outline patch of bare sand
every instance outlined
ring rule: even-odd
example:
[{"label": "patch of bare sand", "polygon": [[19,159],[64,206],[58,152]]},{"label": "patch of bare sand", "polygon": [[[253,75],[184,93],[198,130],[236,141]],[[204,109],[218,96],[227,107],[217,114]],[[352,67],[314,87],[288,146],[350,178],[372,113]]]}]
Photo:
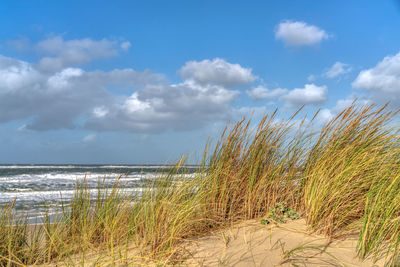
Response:
[{"label": "patch of bare sand", "polygon": [[[356,247],[357,241],[356,237],[349,237],[343,240],[331,241],[323,236],[309,233],[305,221],[301,219],[282,224],[261,225],[260,220],[250,220],[199,238],[195,238],[183,241],[179,250],[183,249],[190,253],[184,262],[180,261],[177,266],[233,266],[238,267],[269,266],[385,266],[382,258],[374,264],[370,258],[362,262],[356,257]],[[166,259],[155,262],[146,257],[141,257],[139,252],[132,244],[128,247],[122,247],[112,252],[104,251],[93,252],[85,255],[76,255],[61,262],[47,264],[42,266],[125,266],[171,266]]]},{"label": "patch of bare sand", "polygon": [[324,236],[308,233],[305,220],[301,219],[278,225],[274,224],[266,225],[262,225],[259,220],[253,220],[244,222],[228,229],[222,230],[201,238],[189,240],[184,243],[183,247],[189,251],[191,255],[183,265],[192,266],[243,266],[247,267],[254,266],[384,266],[382,258],[374,264],[370,258],[362,262],[356,257],[356,247],[357,241],[355,237],[350,237],[343,240],[331,241]]}]

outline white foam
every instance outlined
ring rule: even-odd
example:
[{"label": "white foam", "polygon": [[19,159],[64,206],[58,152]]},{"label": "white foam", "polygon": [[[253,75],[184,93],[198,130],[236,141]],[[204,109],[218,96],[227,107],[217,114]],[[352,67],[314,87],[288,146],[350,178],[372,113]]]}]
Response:
[{"label": "white foam", "polygon": [[130,180],[130,181],[143,179],[144,178],[153,178],[158,175],[155,173],[145,173],[141,174],[137,173],[131,173],[127,175],[119,173],[107,173],[75,172],[71,173],[49,172],[51,173],[25,174],[8,175],[6,176],[0,177],[0,181],[1,183],[9,181],[32,182],[45,179],[48,180],[73,180],[73,181],[86,179],[87,180],[96,180],[105,178],[107,180],[114,180],[118,178],[121,180]]},{"label": "white foam", "polygon": [[[8,203],[16,198],[19,205],[26,205],[26,208],[30,208],[40,201],[54,202],[60,200],[60,196],[66,200],[72,199],[75,190],[76,182],[85,180],[91,191],[97,194],[97,187],[98,181],[106,183],[109,186],[118,180],[121,186],[125,186],[124,192],[136,192],[141,190],[140,187],[146,185],[140,180],[150,180],[165,176],[165,173],[152,171],[133,171],[126,175],[118,172],[118,170],[112,171],[105,169],[116,168],[138,168],[142,167],[147,168],[160,168],[160,166],[138,166],[114,165],[92,166],[85,166],[94,170],[86,172],[71,170],[72,171],[61,170],[58,168],[82,168],[84,166],[68,165],[51,166],[41,165],[1,165],[0,169],[11,168],[45,168],[44,172],[38,171],[17,171],[3,172],[0,177],[0,204]],[[174,176],[177,178],[190,178],[197,174],[178,174]]]},{"label": "white foam", "polygon": [[[36,201],[34,202],[67,200],[72,199],[75,191],[74,188],[70,190],[52,191],[34,191],[26,192],[28,191],[14,192],[2,192],[0,195],[0,202],[6,203],[13,201],[15,198],[17,202],[22,201]],[[129,194],[130,193],[140,192],[144,189],[140,188],[119,188],[120,192]],[[98,190],[97,188],[93,188],[88,190],[91,196],[93,197],[97,196]],[[111,189],[108,189],[107,192],[111,192]],[[103,189],[100,191],[105,192],[105,190]]]},{"label": "white foam", "polygon": [[[108,168],[114,168],[135,169],[163,169],[167,168],[167,169],[175,167],[172,165],[0,165],[0,169],[69,169],[78,168],[85,169]],[[197,166],[192,165],[184,166],[184,167],[189,168],[194,168]]]}]

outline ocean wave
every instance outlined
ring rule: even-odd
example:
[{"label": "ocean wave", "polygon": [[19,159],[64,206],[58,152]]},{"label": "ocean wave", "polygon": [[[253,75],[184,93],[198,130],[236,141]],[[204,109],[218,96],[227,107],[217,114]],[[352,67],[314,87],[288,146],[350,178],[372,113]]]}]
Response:
[{"label": "ocean wave", "polygon": [[[115,168],[132,169],[169,169],[175,167],[172,165],[0,165],[0,169],[75,169],[73,168],[82,169],[90,169],[103,168],[111,169]],[[193,165],[182,166],[188,168],[197,168],[197,166]]]},{"label": "ocean wave", "polygon": [[84,180],[82,179],[91,180],[96,179],[96,180],[105,178],[106,180],[119,178],[122,180],[136,180],[148,178],[153,178],[161,174],[153,173],[133,173],[125,174],[114,172],[116,173],[110,173],[88,172],[48,172],[46,173],[33,173],[11,174],[13,175],[6,174],[2,174],[5,176],[0,176],[0,183],[16,180],[21,181],[28,181],[45,179],[48,180],[56,180],[60,179],[67,180]]},{"label": "ocean wave", "polygon": [[[5,192],[0,193],[0,204],[8,203],[13,201],[15,199],[17,204],[21,204],[20,202],[30,201],[31,202],[56,201],[62,200],[67,201],[72,199],[75,191],[76,190],[72,189],[68,190],[62,190],[58,191],[54,190],[48,191],[27,191]],[[138,186],[137,188],[118,188],[122,192],[127,194],[139,192],[142,192],[143,188]],[[96,197],[98,192],[98,188],[89,189],[89,192],[92,197]],[[100,192],[106,192],[103,188]],[[111,190],[107,190],[107,192],[111,192]],[[29,204],[34,205],[34,202]]]},{"label": "ocean wave", "polygon": [[[94,197],[97,193],[98,182],[104,183],[104,186],[110,188],[118,180],[120,186],[124,192],[139,192],[148,185],[147,183],[166,175],[166,173],[148,169],[143,171],[133,170],[127,174],[122,173],[117,170],[118,167],[125,168],[130,167],[138,168],[138,165],[134,166],[118,165],[88,166],[86,170],[80,165],[63,165],[59,166],[53,165],[49,166],[45,165],[0,165],[0,205],[4,205],[11,202],[16,198],[16,207],[19,209],[36,209],[45,202],[46,204],[59,202],[61,197],[66,201],[72,200],[75,190],[77,181],[85,181]],[[175,178],[192,178],[196,173],[176,174]],[[147,168],[161,166],[152,166],[146,165]],[[110,171],[112,166],[116,171]],[[37,168],[34,170],[28,170],[28,168]],[[13,170],[19,167],[21,170]],[[43,168],[43,170],[38,169]]]},{"label": "ocean wave", "polygon": [[[142,179],[152,179],[156,178],[161,177],[166,174],[155,172],[141,173],[133,172],[128,174],[114,173],[83,172],[49,172],[47,173],[28,173],[8,175],[0,176],[0,184],[5,183],[12,183],[16,181],[21,183],[24,182],[32,182],[45,180],[46,181],[56,180],[63,181],[80,181],[84,180],[89,181],[96,181],[100,180],[111,181],[118,179],[121,181],[138,181]],[[197,173],[192,173],[190,174],[180,174],[174,175],[177,177],[191,177]]]}]

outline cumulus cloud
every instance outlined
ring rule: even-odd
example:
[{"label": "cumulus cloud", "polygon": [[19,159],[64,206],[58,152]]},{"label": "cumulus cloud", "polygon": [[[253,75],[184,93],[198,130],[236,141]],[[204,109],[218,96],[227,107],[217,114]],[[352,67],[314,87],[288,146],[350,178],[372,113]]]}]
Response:
[{"label": "cumulus cloud", "polygon": [[120,130],[142,132],[158,132],[168,129],[182,130],[197,128],[209,122],[228,118],[232,110],[231,104],[239,94],[238,90],[231,89],[234,87],[248,84],[256,79],[251,70],[238,64],[233,64],[221,59],[217,58],[213,60],[193,61],[188,62],[178,71],[184,80],[179,83],[168,83],[148,84],[141,89],[136,91],[124,100],[106,109],[102,107],[96,107],[92,112],[92,116],[87,120],[86,127],[93,130],[101,131]]},{"label": "cumulus cloud", "polygon": [[87,114],[92,108],[110,105],[115,98],[107,88],[111,86],[121,88],[139,88],[149,83],[159,83],[165,80],[161,75],[153,74],[148,71],[138,72],[131,69],[115,70],[108,72],[97,71],[87,72],[79,68],[66,68],[58,72],[50,73],[39,70],[33,64],[0,55],[0,122],[4,122],[22,119],[29,119],[25,129],[45,130],[76,127],[74,121],[80,116]]},{"label": "cumulus cloud", "polygon": [[95,141],[97,137],[96,134],[88,134],[90,135],[86,135],[82,140],[84,142],[90,142]]},{"label": "cumulus cloud", "polygon": [[121,48],[126,51],[127,49],[128,51],[131,46],[131,43],[128,41],[124,41],[126,42],[122,42],[120,45]]},{"label": "cumulus cloud", "polygon": [[397,54],[392,56],[387,56],[374,67],[369,69],[363,70],[360,72],[355,80],[352,84],[353,87],[358,89],[365,90],[372,94],[371,97],[376,103],[382,104],[390,101],[393,106],[400,107],[400,53]]},{"label": "cumulus cloud", "polygon": [[363,70],[361,71],[356,79],[351,85],[356,88],[368,90],[376,92],[387,93],[400,93],[400,53],[393,56],[388,56],[386,57],[374,67],[369,69]]},{"label": "cumulus cloud", "polygon": [[130,42],[119,42],[106,39],[98,40],[93,40],[88,38],[69,40],[64,40],[62,36],[56,36],[42,41],[34,45],[34,49],[44,56],[38,63],[38,69],[45,71],[55,71],[60,70],[66,67],[72,67],[91,62],[93,60],[112,57],[118,55],[118,50],[128,50],[131,46]]},{"label": "cumulus cloud", "polygon": [[343,99],[338,100],[333,108],[327,108],[321,109],[317,117],[317,121],[322,124],[326,123],[332,119],[345,109],[349,107],[354,104],[354,105],[359,106],[371,104],[371,100],[364,96],[352,94]]},{"label": "cumulus cloud", "polygon": [[180,75],[186,80],[190,80],[199,84],[214,84],[229,87],[244,85],[254,81],[256,77],[252,74],[252,70],[249,68],[245,68],[238,64],[233,64],[219,58],[216,58],[212,60],[207,59],[202,61],[190,61],[185,64],[179,71]]},{"label": "cumulus cloud", "polygon": [[[234,101],[239,92],[234,90],[230,90],[218,85],[200,85],[187,80],[182,83],[173,84],[150,85],[134,93],[119,104],[113,106],[111,110],[103,113],[99,116],[95,114],[87,121],[86,127],[90,129],[99,131],[116,130],[120,130],[142,132],[158,132],[168,129],[182,130],[197,128],[210,121],[215,121],[228,118],[230,109],[230,103]],[[100,113],[94,109],[94,113]]]},{"label": "cumulus cloud", "polygon": [[317,122],[321,124],[324,124],[328,122],[332,119],[334,118],[334,116],[333,112],[329,109],[321,109],[318,114],[316,118]]},{"label": "cumulus cloud", "polygon": [[[216,70],[224,79],[216,79],[210,71],[209,78],[199,79],[198,70],[184,74],[185,79],[177,83],[170,83],[164,75],[152,73],[150,70],[136,71],[132,69],[117,69],[109,71],[86,71],[82,68],[68,67],[55,71],[44,70],[36,64],[11,58],[0,56],[0,122],[5,122],[17,120],[25,120],[24,130],[46,131],[46,130],[81,127],[98,131],[160,132],[172,129],[183,130],[198,128],[205,124],[228,118],[232,112],[232,102],[239,96],[239,91],[230,87],[252,81],[254,78],[251,72],[237,64],[233,64],[223,61],[208,61],[212,64],[220,62],[227,73],[220,69]],[[247,77],[232,75],[236,71],[247,73]]]},{"label": "cumulus cloud", "polygon": [[291,46],[309,46],[317,44],[324,40],[329,38],[329,35],[323,30],[313,25],[310,25],[304,22],[298,21],[292,21],[288,20],[280,23],[276,28],[275,34],[275,38],[283,41],[286,45]]},{"label": "cumulus cloud", "polygon": [[31,64],[26,62],[7,57],[0,55],[0,93],[15,92],[24,87],[34,85],[43,78],[41,73],[34,69]]},{"label": "cumulus cloud", "polygon": [[287,93],[288,90],[286,89],[278,88],[271,90],[270,90],[264,86],[259,86],[250,89],[246,91],[249,96],[254,100],[256,101],[259,100],[272,99],[280,96],[286,93]]},{"label": "cumulus cloud", "polygon": [[285,95],[280,98],[280,100],[284,101],[287,107],[294,107],[311,104],[315,105],[317,104],[321,104],[327,100],[327,95],[328,91],[327,86],[323,85],[324,86],[318,86],[314,84],[307,84],[302,88],[296,88],[290,91]]},{"label": "cumulus cloud", "polygon": [[352,69],[349,65],[341,62],[336,62],[328,71],[324,73],[324,76],[330,78],[334,78],[344,74],[349,73]]}]

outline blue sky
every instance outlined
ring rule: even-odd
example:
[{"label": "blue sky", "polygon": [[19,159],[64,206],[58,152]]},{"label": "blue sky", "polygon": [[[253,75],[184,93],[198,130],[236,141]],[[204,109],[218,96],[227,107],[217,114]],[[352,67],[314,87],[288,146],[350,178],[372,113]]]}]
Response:
[{"label": "blue sky", "polygon": [[0,163],[163,163],[176,159],[180,154],[200,155],[208,137],[216,138],[227,121],[235,121],[254,112],[255,119],[278,106],[283,116],[288,116],[300,106],[305,105],[304,113],[311,114],[321,108],[317,123],[324,123],[357,98],[359,102],[381,104],[391,101],[391,108],[400,108],[400,1],[109,1],[10,1],[1,5],[0,32]]}]

